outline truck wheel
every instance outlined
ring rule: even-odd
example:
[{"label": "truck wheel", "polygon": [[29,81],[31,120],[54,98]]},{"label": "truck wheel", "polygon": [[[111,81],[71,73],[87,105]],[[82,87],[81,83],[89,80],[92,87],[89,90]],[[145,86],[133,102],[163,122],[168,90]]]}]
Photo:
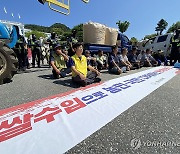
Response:
[{"label": "truck wheel", "polygon": [[11,81],[12,78],[17,71],[18,61],[16,58],[16,55],[13,50],[8,47],[4,45],[2,46],[0,46],[0,84],[6,83]]}]

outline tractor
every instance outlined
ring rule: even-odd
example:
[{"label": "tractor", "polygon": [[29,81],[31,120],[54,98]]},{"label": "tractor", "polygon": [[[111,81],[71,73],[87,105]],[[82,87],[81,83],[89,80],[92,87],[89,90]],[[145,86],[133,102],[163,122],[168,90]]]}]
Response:
[{"label": "tractor", "polygon": [[14,52],[11,48],[13,48],[15,46],[19,36],[19,30],[18,26],[12,26],[12,30],[10,31],[5,24],[1,23],[0,24],[0,84],[2,84],[10,81],[13,76],[16,72],[17,71],[18,61]]}]

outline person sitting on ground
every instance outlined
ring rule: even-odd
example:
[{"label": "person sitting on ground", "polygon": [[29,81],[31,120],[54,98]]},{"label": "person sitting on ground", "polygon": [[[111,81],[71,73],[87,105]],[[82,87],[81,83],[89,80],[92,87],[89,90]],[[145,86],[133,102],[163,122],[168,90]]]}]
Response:
[{"label": "person sitting on ground", "polygon": [[140,61],[141,61],[142,56],[145,54],[145,51],[143,50],[142,49],[138,55],[137,60]]},{"label": "person sitting on ground", "polygon": [[163,65],[168,66],[169,64],[169,63],[166,56],[165,56],[163,51],[162,50],[158,50],[158,52],[154,53],[154,55],[153,56],[158,63],[158,66]]},{"label": "person sitting on ground", "polygon": [[59,44],[57,44],[54,48],[54,53],[52,53],[51,60],[51,65],[53,69],[52,71],[53,75],[54,78],[57,79],[60,77],[64,78],[65,76],[66,78],[67,74],[71,73],[71,68],[67,68],[66,62],[69,60],[69,57],[61,51],[63,50],[61,45]]},{"label": "person sitting on ground", "polygon": [[102,50],[98,50],[98,55],[96,57],[97,66],[98,70],[108,69],[106,68],[108,68],[107,57],[104,55]]},{"label": "person sitting on ground", "polygon": [[128,50],[125,48],[123,48],[120,56],[120,61],[121,67],[126,67],[126,71],[130,71],[130,68],[131,70],[133,66],[132,65],[129,61],[127,56]]},{"label": "person sitting on ground", "polygon": [[142,56],[141,60],[144,64],[145,67],[148,67],[157,66],[158,63],[151,54],[151,50],[150,49],[146,49],[146,53]]},{"label": "person sitting on ground", "polygon": [[92,67],[97,68],[97,65],[96,58],[92,57],[90,51],[86,50],[85,49],[85,54],[84,54],[87,59],[88,62]]},{"label": "person sitting on ground", "polygon": [[141,61],[137,60],[137,53],[136,55],[137,51],[137,49],[138,48],[134,47],[133,46],[131,54],[129,54],[128,59],[131,64],[132,64],[133,68],[135,68],[139,69],[140,67],[140,62]]},{"label": "person sitting on ground", "polygon": [[[73,45],[74,51],[75,51],[75,55],[70,58],[70,64],[72,71],[72,78],[73,82],[74,82],[81,86],[85,86],[96,82],[100,82],[102,80],[96,76],[99,76],[100,74],[100,72],[87,63],[87,59],[83,54],[82,56],[83,51],[83,47],[81,43],[77,43]],[[88,69],[90,70],[88,73]]]},{"label": "person sitting on ground", "polygon": [[120,65],[120,57],[118,55],[118,46],[116,45],[112,47],[112,54],[109,56],[108,61],[109,69],[109,73],[116,74],[116,75],[120,75],[122,72]]},{"label": "person sitting on ground", "polygon": [[140,67],[143,67],[144,66],[144,62],[141,60],[143,55],[145,54],[145,50],[141,50],[139,54],[138,55],[137,60],[140,61]]}]

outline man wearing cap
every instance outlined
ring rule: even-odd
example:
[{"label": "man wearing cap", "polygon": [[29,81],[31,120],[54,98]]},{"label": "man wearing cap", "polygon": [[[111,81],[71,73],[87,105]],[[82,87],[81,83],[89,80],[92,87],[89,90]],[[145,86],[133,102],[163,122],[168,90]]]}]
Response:
[{"label": "man wearing cap", "polygon": [[135,47],[133,47],[131,52],[128,56],[128,59],[131,64],[132,64],[133,68],[135,68],[139,69],[140,67],[140,62],[141,61],[137,60],[137,48]]},{"label": "man wearing cap", "polygon": [[68,75],[71,71],[71,68],[67,68],[66,62],[69,60],[69,57],[65,54],[62,52],[62,46],[60,44],[56,44],[56,46],[54,48],[54,52],[51,57],[51,65],[53,68],[53,72],[52,70],[54,78],[57,78],[55,79],[59,78],[59,76],[63,78],[67,76],[67,73]]}]

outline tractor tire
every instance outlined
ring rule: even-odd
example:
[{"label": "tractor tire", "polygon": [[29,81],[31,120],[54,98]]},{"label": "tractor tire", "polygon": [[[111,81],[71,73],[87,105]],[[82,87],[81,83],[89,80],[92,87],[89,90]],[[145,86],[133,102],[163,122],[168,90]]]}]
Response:
[{"label": "tractor tire", "polygon": [[12,78],[17,71],[18,63],[18,59],[17,61],[16,55],[13,50],[8,47],[8,46],[1,42],[0,45],[0,84],[3,84],[11,81]]}]

